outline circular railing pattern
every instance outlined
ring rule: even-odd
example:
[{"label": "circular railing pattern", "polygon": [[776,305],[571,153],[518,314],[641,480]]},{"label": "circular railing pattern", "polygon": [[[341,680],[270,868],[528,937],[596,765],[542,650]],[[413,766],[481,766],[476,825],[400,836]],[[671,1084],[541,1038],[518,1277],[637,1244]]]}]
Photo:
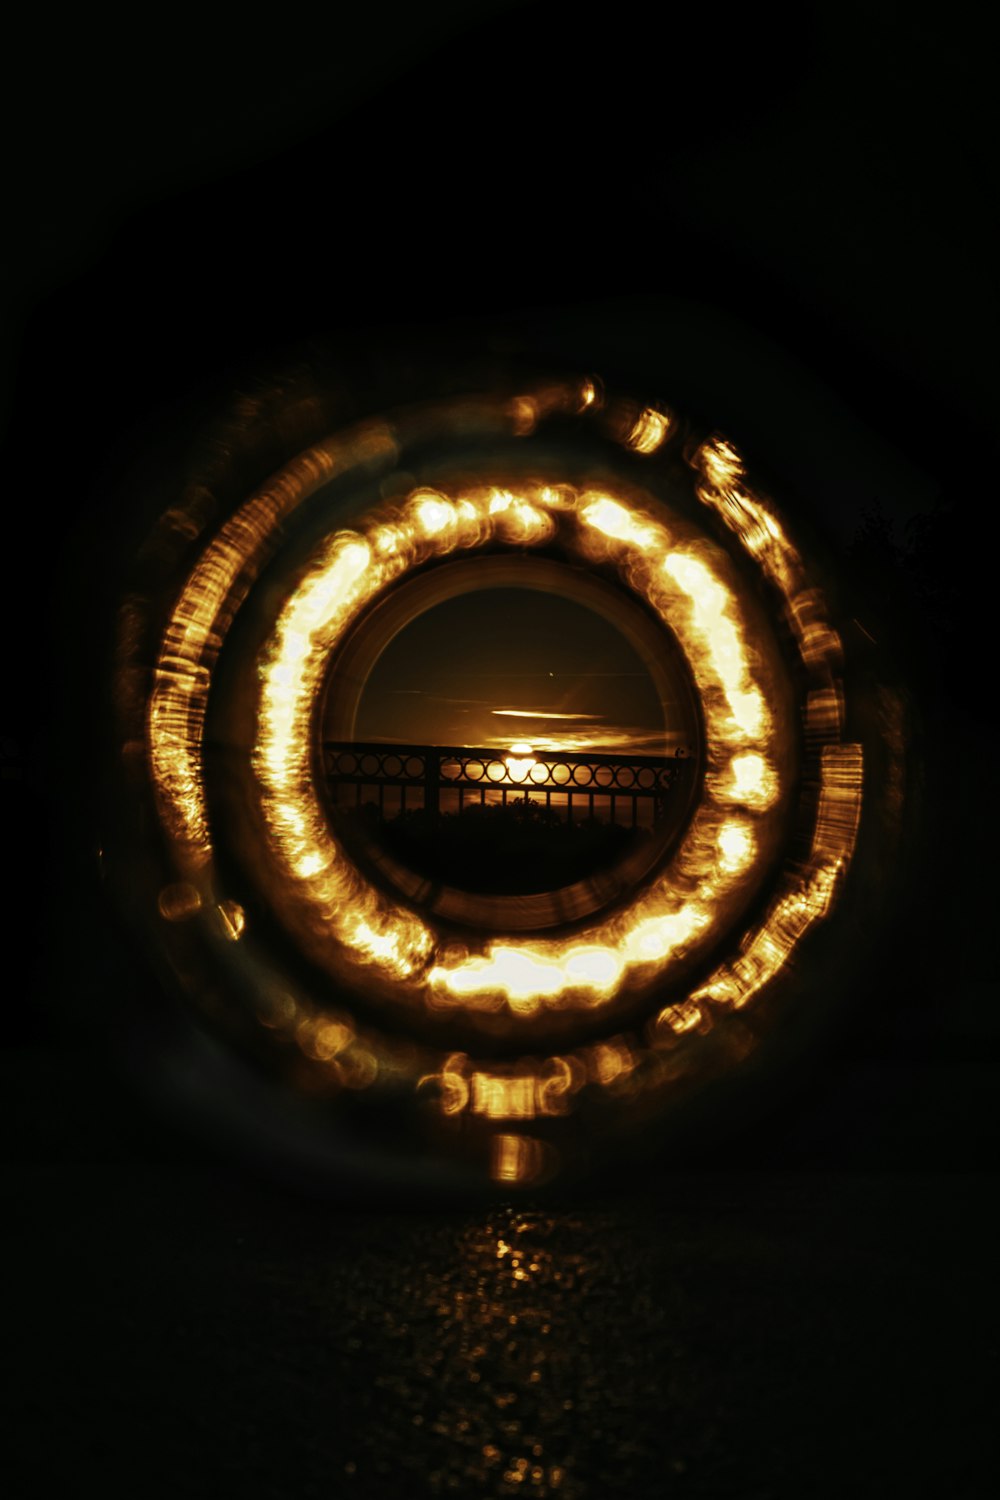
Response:
[{"label": "circular railing pattern", "polygon": [[442,786],[527,785],[541,790],[565,788],[569,782],[573,788],[598,793],[617,791],[648,794],[667,793],[674,787],[685,765],[685,757],[620,759],[604,756],[559,756],[547,753],[532,760],[520,756],[514,765],[510,758],[480,750],[468,753],[453,747],[406,748],[404,755],[375,746],[344,745],[328,742],[323,745],[324,772],[331,782],[389,783],[403,785],[425,785],[430,775],[439,779]]}]

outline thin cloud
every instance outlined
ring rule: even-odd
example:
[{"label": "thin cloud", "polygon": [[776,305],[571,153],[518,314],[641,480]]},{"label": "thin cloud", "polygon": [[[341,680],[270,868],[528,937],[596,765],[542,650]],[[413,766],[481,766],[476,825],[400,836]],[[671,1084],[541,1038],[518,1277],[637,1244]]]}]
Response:
[{"label": "thin cloud", "polygon": [[[663,755],[679,745],[689,746],[689,736],[675,731],[651,729],[647,727],[618,725],[590,721],[582,724],[575,724],[563,733],[556,732],[555,736],[529,732],[530,741],[536,754],[543,755],[547,752],[566,754],[583,754],[604,752]],[[508,743],[498,735],[489,736],[483,748],[497,748],[510,749]]]},{"label": "thin cloud", "polygon": [[558,713],[516,709],[494,709],[490,712],[496,716],[551,720],[569,720],[595,722],[594,715],[575,713]]},{"label": "thin cloud", "polygon": [[470,705],[478,707],[486,707],[489,701],[481,698],[453,697],[431,693],[427,693],[421,690],[393,689],[386,696],[420,696],[429,702],[453,705]]}]

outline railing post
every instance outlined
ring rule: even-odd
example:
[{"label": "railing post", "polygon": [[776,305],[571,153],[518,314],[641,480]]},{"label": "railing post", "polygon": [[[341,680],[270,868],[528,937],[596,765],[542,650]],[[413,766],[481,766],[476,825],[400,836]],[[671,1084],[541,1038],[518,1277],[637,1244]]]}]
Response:
[{"label": "railing post", "polygon": [[425,791],[424,796],[425,814],[437,822],[439,815],[440,763],[438,754],[434,751],[428,751],[425,758]]}]

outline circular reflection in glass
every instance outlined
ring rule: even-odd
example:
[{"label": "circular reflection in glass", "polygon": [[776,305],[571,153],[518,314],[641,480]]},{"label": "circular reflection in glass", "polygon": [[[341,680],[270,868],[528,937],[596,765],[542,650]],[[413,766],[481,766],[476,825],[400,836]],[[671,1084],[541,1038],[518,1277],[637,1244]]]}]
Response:
[{"label": "circular reflection in glass", "polygon": [[[326,786],[334,824],[360,860],[407,887],[404,871],[432,882],[429,904],[457,920],[501,928],[514,912],[508,899],[562,891],[563,903],[517,901],[517,925],[526,926],[533,910],[538,927],[556,922],[570,886],[579,910],[595,908],[630,888],[652,868],[683,827],[697,771],[700,731],[694,695],[673,641],[631,602],[587,574],[536,559],[490,559],[443,566],[394,598],[392,607],[362,622],[331,665],[321,723]],[[413,744],[429,747],[418,778],[403,774],[400,756]],[[358,771],[354,752],[362,747],[400,745],[400,754],[365,758]],[[641,796],[632,788],[656,786],[663,766],[672,773],[669,791]]]},{"label": "circular reflection in glass", "polygon": [[[851,875],[861,822],[867,748],[852,716],[841,641],[808,561],[731,443],[658,407],[605,397],[596,381],[573,379],[527,391],[427,403],[317,439],[223,516],[207,521],[197,490],[165,516],[125,608],[116,679],[120,764],[107,864],[122,901],[167,974],[223,1037],[276,1072],[295,1093],[329,1101],[330,1121],[397,1121],[387,1155],[420,1149],[508,1185],[534,1182],[628,1134],[734,1068],[769,1027]],[[565,862],[539,877],[537,848],[509,863],[479,854],[464,871],[441,845],[440,821],[505,803],[527,809],[583,798],[594,829],[616,830],[619,798],[641,827],[640,798],[663,799],[662,848],[603,859],[567,886]],[[392,848],[385,796],[418,781],[439,822],[418,848]],[[549,674],[534,690],[510,677],[513,662]],[[433,678],[443,654],[464,663],[457,683]],[[664,752],[641,763],[635,742],[648,733]],[[608,658],[605,696],[582,691]],[[421,631],[443,636],[421,652]]]}]

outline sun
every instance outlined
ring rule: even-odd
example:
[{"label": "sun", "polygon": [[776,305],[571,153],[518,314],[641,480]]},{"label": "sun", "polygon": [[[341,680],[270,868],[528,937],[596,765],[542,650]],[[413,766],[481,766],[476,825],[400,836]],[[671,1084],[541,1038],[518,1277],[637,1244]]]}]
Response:
[{"label": "sun", "polygon": [[531,770],[537,763],[534,753],[534,747],[526,742],[516,742],[509,747],[509,753],[504,760],[505,767],[511,780],[521,782],[527,777]]}]

